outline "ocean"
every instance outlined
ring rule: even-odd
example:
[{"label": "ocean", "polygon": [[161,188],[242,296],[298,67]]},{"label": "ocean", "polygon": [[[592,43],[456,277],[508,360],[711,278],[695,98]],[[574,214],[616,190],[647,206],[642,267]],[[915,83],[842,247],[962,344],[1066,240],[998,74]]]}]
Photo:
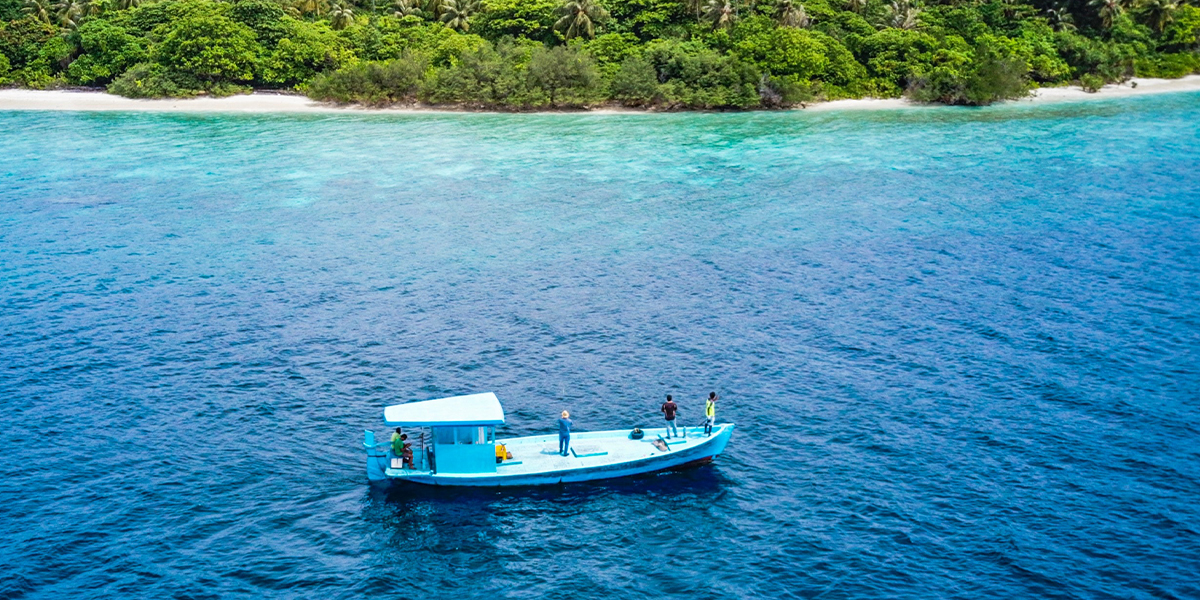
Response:
[{"label": "ocean", "polygon": [[[236,115],[0,112],[0,595],[7,598],[863,598],[1198,598],[1200,579],[1200,93],[1070,103],[869,111],[649,114]],[[738,423],[728,451],[707,467],[609,482],[495,491],[371,486],[366,482],[362,431],[383,433],[384,405],[483,391],[496,391],[508,414],[499,438],[553,432],[558,412],[570,409],[578,431],[656,426],[665,393],[679,400],[683,423],[699,422],[708,391],[721,394],[719,421]]]}]

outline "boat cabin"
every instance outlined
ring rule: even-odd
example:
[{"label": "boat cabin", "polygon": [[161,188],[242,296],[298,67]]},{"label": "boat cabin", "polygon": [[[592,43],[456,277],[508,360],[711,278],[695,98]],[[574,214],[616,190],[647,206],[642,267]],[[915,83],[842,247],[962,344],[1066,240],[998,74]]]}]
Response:
[{"label": "boat cabin", "polygon": [[[420,470],[443,474],[479,474],[496,472],[495,427],[504,424],[504,412],[496,395],[490,392],[389,406],[384,409],[384,421],[388,427],[403,427],[407,433],[410,428],[429,428],[430,435],[421,437],[422,454],[415,453],[414,462]],[[368,431],[365,447],[375,446],[373,432]],[[393,463],[384,466],[384,470],[396,467]],[[409,439],[416,446],[414,437],[410,432]]]}]

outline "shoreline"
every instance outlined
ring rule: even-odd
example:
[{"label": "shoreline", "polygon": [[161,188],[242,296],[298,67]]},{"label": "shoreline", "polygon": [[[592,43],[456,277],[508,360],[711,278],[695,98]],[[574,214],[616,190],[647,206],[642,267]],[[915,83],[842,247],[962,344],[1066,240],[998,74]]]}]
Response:
[{"label": "shoreline", "polygon": [[[221,98],[165,99],[128,99],[101,91],[35,90],[11,88],[0,90],[0,111],[142,112],[267,114],[271,113],[306,114],[444,114],[479,113],[503,114],[500,111],[478,111],[416,106],[376,108],[360,106],[341,106],[313,101],[305,96],[265,92],[258,92]],[[1200,75],[1189,75],[1177,80],[1136,78],[1122,84],[1111,84],[1094,93],[1085,92],[1077,86],[1046,88],[1036,88],[1029,98],[1002,103],[1006,105],[1079,101],[1180,92],[1200,91]],[[815,103],[795,110],[816,111],[849,110],[888,110],[937,106],[916,104],[900,98],[888,99],[864,98]],[[530,111],[530,114],[651,114],[664,111],[603,107],[589,110]]]}]

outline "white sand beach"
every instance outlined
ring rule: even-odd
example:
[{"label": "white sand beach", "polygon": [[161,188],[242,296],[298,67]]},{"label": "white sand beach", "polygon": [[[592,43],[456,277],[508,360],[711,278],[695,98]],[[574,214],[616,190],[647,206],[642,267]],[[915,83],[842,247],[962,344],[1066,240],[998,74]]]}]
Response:
[{"label": "white sand beach", "polygon": [[[0,110],[93,111],[130,111],[208,113],[384,113],[453,112],[417,107],[382,108],[348,107],[315,102],[303,96],[269,93],[257,93],[220,98],[170,99],[145,100],[124,98],[98,91],[0,89]],[[1136,78],[1119,85],[1107,85],[1097,92],[1089,93],[1076,86],[1036,89],[1030,97],[1016,102],[1059,102],[1176,92],[1200,91],[1200,75],[1191,75],[1175,80]],[[810,104],[805,110],[880,110],[920,106],[901,99],[878,99],[868,98]],[[640,112],[606,108],[591,112],[619,113]]]},{"label": "white sand beach", "polygon": [[[1014,103],[1037,103],[1075,101],[1177,92],[1200,91],[1200,75],[1191,75],[1178,79],[1166,79],[1134,78],[1120,85],[1112,84],[1105,86],[1097,92],[1087,92],[1077,86],[1070,86],[1035,89],[1030,96]],[[930,105],[918,105],[903,99],[867,99],[840,100],[809,105],[808,110],[873,110],[903,108],[910,108]]]}]

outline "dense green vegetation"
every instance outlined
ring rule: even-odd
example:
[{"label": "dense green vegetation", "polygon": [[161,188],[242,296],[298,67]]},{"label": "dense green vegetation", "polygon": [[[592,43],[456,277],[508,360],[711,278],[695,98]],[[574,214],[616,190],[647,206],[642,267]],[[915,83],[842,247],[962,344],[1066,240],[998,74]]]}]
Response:
[{"label": "dense green vegetation", "polygon": [[816,99],[909,96],[920,101],[978,105],[1024,95],[1031,86],[1079,83],[1088,89],[1134,76],[1177,77],[1200,70],[1200,8],[1174,0],[643,0],[9,0],[0,0],[0,83],[40,88],[56,86],[105,86],[110,92],[131,97],[226,95],[256,88],[295,89],[321,100],[375,104],[414,102],[508,109],[591,106],[605,103],[664,108],[752,108],[786,106]]}]

